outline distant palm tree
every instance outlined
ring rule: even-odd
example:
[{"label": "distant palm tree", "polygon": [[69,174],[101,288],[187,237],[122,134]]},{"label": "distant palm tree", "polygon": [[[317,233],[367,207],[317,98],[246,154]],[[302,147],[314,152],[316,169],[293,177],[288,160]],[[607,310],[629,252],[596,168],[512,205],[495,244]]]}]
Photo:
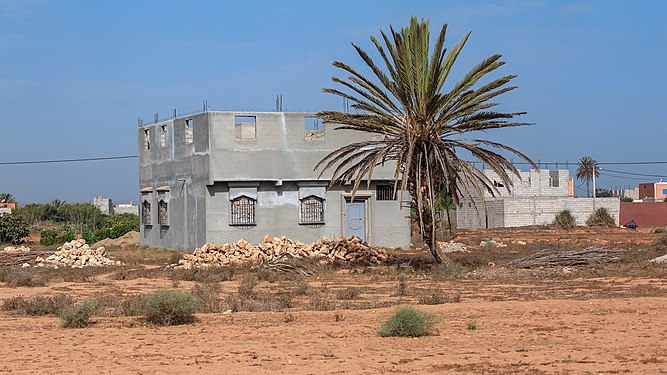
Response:
[{"label": "distant palm tree", "polygon": [[14,203],[16,202],[14,196],[10,193],[0,193],[0,203]]},{"label": "distant palm tree", "polygon": [[449,261],[437,248],[435,219],[438,194],[444,189],[456,205],[462,196],[480,196],[484,191],[499,192],[494,183],[472,164],[460,158],[459,151],[482,162],[496,172],[508,191],[511,186],[510,174],[518,174],[517,170],[498,150],[517,155],[537,167],[527,156],[506,145],[485,139],[467,139],[463,136],[494,129],[527,125],[511,119],[526,112],[496,112],[489,110],[498,104],[490,100],[517,87],[507,85],[515,76],[509,75],[498,78],[482,86],[474,87],[480,79],[504,65],[500,55],[494,55],[484,60],[455,84],[448,85],[450,92],[443,89],[452,67],[470,34],[466,34],[461,41],[448,52],[444,46],[447,24],[443,25],[431,52],[430,45],[429,22],[412,17],[408,26],[396,32],[391,26],[389,36],[381,31],[383,43],[371,37],[384,66],[380,68],[364,50],[353,44],[354,48],[374,75],[367,77],[344,63],[336,61],[332,64],[350,75],[346,80],[334,77],[333,82],[344,86],[348,93],[329,88],[322,90],[351,101],[357,113],[326,111],[316,114],[326,122],[339,125],[336,129],[348,129],[377,135],[370,140],[353,143],[335,150],[319,162],[316,168],[333,169],[332,182],[354,182],[353,191],[357,190],[363,179],[370,181],[375,167],[390,161],[394,167],[395,189],[409,192],[412,198],[421,233],[437,262]]},{"label": "distant palm tree", "polygon": [[576,177],[581,180],[582,179],[586,181],[587,195],[589,197],[591,196],[590,187],[590,182],[593,176],[598,177],[599,175],[599,169],[597,161],[593,159],[589,156],[583,156],[578,163],[578,167],[576,171]]}]

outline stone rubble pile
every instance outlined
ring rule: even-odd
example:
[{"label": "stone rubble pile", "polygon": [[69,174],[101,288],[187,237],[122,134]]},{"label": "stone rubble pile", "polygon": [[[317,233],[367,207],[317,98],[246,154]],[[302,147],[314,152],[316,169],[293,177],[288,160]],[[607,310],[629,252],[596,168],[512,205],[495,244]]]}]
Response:
[{"label": "stone rubble pile", "polygon": [[335,261],[363,264],[379,264],[390,258],[386,250],[370,248],[367,244],[357,237],[351,236],[346,238],[342,237],[335,239],[323,238],[311,244],[307,244],[284,237],[273,237],[266,235],[263,242],[255,246],[244,240],[240,240],[236,243],[220,244],[204,244],[201,248],[197,248],[192,254],[187,254],[173,267],[186,269],[199,268],[218,267],[228,265],[239,265],[273,261],[286,255],[296,258],[312,258],[319,259],[320,263],[330,263]]},{"label": "stone rubble pile", "polygon": [[8,246],[4,248],[3,252],[5,253],[12,254],[27,253],[31,251],[31,249],[32,248],[21,245],[20,247]]},{"label": "stone rubble pile", "polygon": [[112,260],[106,257],[105,247],[91,248],[84,239],[79,239],[68,242],[57,248],[58,251],[46,258],[38,256],[36,260],[37,263],[35,267],[57,268],[64,267],[76,268],[117,265],[121,265],[121,262]]},{"label": "stone rubble pile", "polygon": [[467,246],[465,244],[452,241],[447,241],[449,242],[437,242],[438,247],[440,248],[443,253],[460,252],[468,252]]}]

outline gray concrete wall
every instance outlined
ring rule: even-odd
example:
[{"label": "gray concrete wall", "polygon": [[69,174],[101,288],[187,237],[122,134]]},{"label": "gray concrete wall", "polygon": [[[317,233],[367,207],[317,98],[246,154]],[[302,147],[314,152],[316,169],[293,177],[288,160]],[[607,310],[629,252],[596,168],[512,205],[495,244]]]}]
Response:
[{"label": "gray concrete wall", "polygon": [[[229,184],[220,182],[208,187],[207,208],[207,242],[218,243],[234,242],[243,239],[253,243],[261,242],[266,234],[273,236],[284,236],[307,243],[313,242],[325,236],[335,238],[344,235],[345,209],[345,197],[350,195],[350,187],[334,187],[326,191],[325,208],[325,223],[321,225],[299,225],[300,202],[299,197],[299,187],[296,182],[286,182],[278,188],[274,183],[262,182],[257,186],[257,200],[255,206],[255,226],[230,226],[231,207]],[[400,209],[400,201],[377,201],[373,184],[370,190],[358,190],[354,199],[364,199],[366,203],[366,226],[367,242],[373,246],[409,248],[410,244],[409,208]],[[251,181],[248,186],[254,185]]]},{"label": "gray concrete wall", "polygon": [[[568,197],[569,170],[549,170],[543,169],[538,171],[533,169],[529,171],[520,171],[520,177],[510,173],[510,178],[512,182],[511,192],[508,192],[506,188],[502,187],[498,188],[501,197],[531,197],[538,196],[561,197]],[[484,174],[492,181],[502,182],[497,173],[491,170],[483,170]],[[486,193],[485,196],[490,198],[492,194]]]},{"label": "gray concrete wall", "polygon": [[555,217],[556,213],[566,209],[570,210],[577,221],[577,225],[584,225],[588,217],[599,208],[605,208],[614,218],[616,225],[619,225],[620,209],[620,201],[617,197],[605,198],[536,197],[507,197],[487,201],[488,211],[484,212],[483,206],[478,202],[479,210],[475,210],[474,206],[470,200],[461,200],[462,205],[457,211],[458,228],[469,229],[504,227],[513,227],[551,224]]}]

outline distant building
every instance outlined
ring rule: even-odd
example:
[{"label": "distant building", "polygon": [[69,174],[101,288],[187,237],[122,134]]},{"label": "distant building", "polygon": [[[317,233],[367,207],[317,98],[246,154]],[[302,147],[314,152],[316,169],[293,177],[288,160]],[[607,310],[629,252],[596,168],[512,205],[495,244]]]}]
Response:
[{"label": "distant building", "polygon": [[109,198],[104,198],[101,196],[97,196],[93,198],[92,204],[98,208],[102,213],[107,215],[111,215],[114,213],[113,208],[112,200]]},{"label": "distant building", "polygon": [[658,181],[660,182],[640,183],[638,188],[639,192],[639,199],[645,202],[660,202],[664,201],[667,196],[667,182]]},{"label": "distant building", "polygon": [[573,198],[574,183],[567,170],[542,170],[520,171],[520,178],[510,174],[512,185],[509,192],[498,175],[493,170],[486,170],[482,171],[499,191],[495,196],[489,191],[485,191],[482,196],[473,194],[460,200],[457,212],[457,224],[459,228],[470,229],[543,225],[552,223],[556,213],[566,209],[570,210],[579,225],[584,225],[589,215],[599,208],[606,208],[618,225],[619,221],[619,197],[603,198]]},{"label": "distant building", "polygon": [[12,213],[17,207],[17,203],[15,202],[4,202],[0,203],[0,214],[8,213]]},{"label": "distant building", "polygon": [[114,205],[113,209],[114,215],[116,215],[128,213],[132,214],[139,215],[139,206],[131,202],[128,204],[118,204]]}]

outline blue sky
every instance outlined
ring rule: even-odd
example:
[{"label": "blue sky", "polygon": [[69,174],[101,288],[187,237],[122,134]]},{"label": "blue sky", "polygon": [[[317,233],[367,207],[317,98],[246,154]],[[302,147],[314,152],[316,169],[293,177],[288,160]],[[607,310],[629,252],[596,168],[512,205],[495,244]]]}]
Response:
[{"label": "blue sky", "polygon": [[[204,98],[214,110],[273,110],[276,94],[283,93],[285,110],[342,109],[341,99],[321,93],[336,72],[330,63],[337,59],[358,67],[362,64],[350,45],[351,41],[370,51],[369,37],[390,26],[403,27],[411,15],[430,19],[433,28],[449,23],[448,46],[455,44],[468,30],[473,32],[450,78],[458,78],[484,58],[499,52],[507,63],[498,74],[518,74],[519,89],[500,98],[502,109],[529,112],[523,119],[536,125],[489,133],[488,137],[514,146],[536,160],[574,163],[586,154],[602,162],[627,161],[664,161],[667,130],[667,1],[630,0],[570,1],[562,0],[436,1],[166,1],[0,0],[0,112],[3,116],[0,137],[0,162],[137,154],[136,117],[151,119],[154,111],[165,117],[175,108],[182,112],[200,109]],[[0,192],[12,192],[20,203],[45,202],[58,198],[73,202],[88,201],[95,195],[105,195],[119,202],[138,199],[138,168],[136,159],[98,162],[17,166],[0,164]],[[612,170],[667,176],[667,164],[648,166],[608,166]],[[636,185],[640,180],[600,177],[599,187]]]}]

